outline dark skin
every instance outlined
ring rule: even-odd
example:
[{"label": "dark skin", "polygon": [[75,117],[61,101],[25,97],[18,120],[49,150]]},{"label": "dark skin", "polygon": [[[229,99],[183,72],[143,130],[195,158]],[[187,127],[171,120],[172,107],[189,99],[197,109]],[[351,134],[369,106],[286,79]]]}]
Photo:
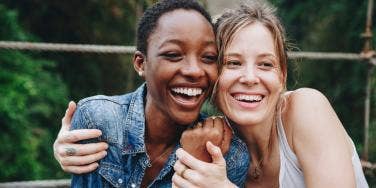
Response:
[{"label": "dark skin", "polygon": [[208,141],[212,142],[216,146],[220,147],[222,152],[225,153],[229,150],[230,144],[231,139],[233,134],[231,128],[227,125],[222,117],[211,117],[202,122],[198,123],[194,128],[184,131],[181,137],[180,142],[183,149],[198,159],[207,162],[212,162],[212,159],[206,148],[206,144]]},{"label": "dark skin", "polygon": [[[213,30],[209,22],[201,15],[195,11],[179,9],[164,14],[159,19],[155,30],[148,40],[148,46],[146,55],[139,52],[135,53],[133,61],[136,70],[146,81],[148,90],[146,96],[145,115],[146,124],[145,141],[147,153],[153,166],[145,169],[145,173],[142,182],[141,187],[145,187],[151,183],[157,176],[167,161],[174,147],[179,140],[182,132],[192,123],[197,119],[201,107],[206,98],[209,94],[217,77],[216,57],[217,53],[214,38]],[[174,89],[182,89],[187,88],[198,92],[192,96],[174,93]]]}]

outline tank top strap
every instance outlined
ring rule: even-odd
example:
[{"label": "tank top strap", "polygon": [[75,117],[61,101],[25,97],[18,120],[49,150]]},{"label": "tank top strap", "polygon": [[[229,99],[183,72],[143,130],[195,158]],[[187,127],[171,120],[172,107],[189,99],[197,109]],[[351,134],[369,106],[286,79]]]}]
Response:
[{"label": "tank top strap", "polygon": [[299,163],[297,157],[290,147],[289,143],[288,143],[287,139],[283,125],[281,114],[281,109],[279,109],[279,112],[276,119],[277,120],[276,125],[277,123],[277,131],[280,150],[280,158],[281,162],[285,162],[289,163],[289,166],[294,167],[296,170],[301,171],[301,168]]}]

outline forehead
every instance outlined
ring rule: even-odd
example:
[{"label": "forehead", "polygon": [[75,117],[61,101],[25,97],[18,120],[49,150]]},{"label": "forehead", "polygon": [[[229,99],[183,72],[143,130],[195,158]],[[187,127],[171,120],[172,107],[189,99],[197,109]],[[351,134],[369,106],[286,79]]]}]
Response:
[{"label": "forehead", "polygon": [[166,38],[193,39],[198,36],[204,36],[205,40],[214,41],[214,34],[213,29],[210,23],[206,19],[206,18],[196,11],[194,10],[177,9],[170,12],[165,13],[158,19],[156,27],[154,31],[149,38],[149,40]]},{"label": "forehead", "polygon": [[275,49],[274,40],[272,34],[269,29],[259,22],[254,22],[243,27],[234,34],[232,39],[227,48],[226,53],[239,53],[239,52],[251,55],[256,55],[261,53],[265,53],[276,54]]}]

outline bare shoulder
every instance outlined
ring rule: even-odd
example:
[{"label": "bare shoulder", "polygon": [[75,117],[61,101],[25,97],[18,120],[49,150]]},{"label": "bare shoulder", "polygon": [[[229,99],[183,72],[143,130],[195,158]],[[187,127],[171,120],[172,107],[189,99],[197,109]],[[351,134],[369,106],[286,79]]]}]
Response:
[{"label": "bare shoulder", "polygon": [[308,88],[302,88],[286,93],[286,107],[283,114],[284,123],[290,128],[285,132],[290,135],[291,141],[289,144],[295,149],[303,148],[307,148],[307,145],[317,145],[313,148],[318,148],[322,145],[333,142],[347,142],[347,134],[342,124],[327,98],[319,90]]},{"label": "bare shoulder", "polygon": [[307,88],[301,88],[297,90],[286,92],[285,96],[286,100],[283,115],[284,122],[290,125],[301,125],[305,122],[305,125],[310,125],[315,124],[315,120],[320,119],[331,117],[336,115],[327,98],[319,91],[315,89]]},{"label": "bare shoulder", "polygon": [[324,107],[330,105],[328,100],[323,93],[315,89],[309,88],[301,88],[292,91],[286,92],[288,105],[290,107],[301,108],[305,108],[308,110],[313,108],[311,107]]},{"label": "bare shoulder", "polygon": [[[348,136],[340,120],[326,97],[318,90],[307,88],[303,88],[285,93],[286,100],[282,117],[286,132],[286,135],[290,137],[289,144],[293,151],[296,155],[302,168],[307,184],[316,187],[323,187],[315,185],[326,185],[338,183],[338,181],[342,181],[343,185],[353,185],[354,178],[351,160],[352,152],[352,146]],[[331,177],[335,180],[328,179],[325,177]],[[320,161],[320,165],[317,165],[317,161]],[[316,182],[318,178],[322,182]],[[325,167],[325,171],[321,170]],[[336,176],[333,178],[333,173]]]},{"label": "bare shoulder", "polygon": [[289,124],[297,122],[300,124],[301,121],[307,122],[308,121],[310,125],[312,120],[313,120],[312,124],[316,118],[321,118],[336,116],[336,115],[330,103],[326,97],[319,91],[315,89],[307,88],[301,88],[296,90],[288,92],[285,94],[286,100],[285,107],[283,115],[285,120],[288,121]]},{"label": "bare shoulder", "polygon": [[296,143],[302,141],[302,142],[311,141],[319,139],[323,132],[334,134],[338,131],[344,131],[343,127],[340,121],[330,103],[323,93],[315,89],[307,88],[301,88],[296,90],[288,92],[286,95],[286,103],[284,111],[282,115],[286,129],[286,133],[291,139],[290,145],[294,148],[296,147]]}]

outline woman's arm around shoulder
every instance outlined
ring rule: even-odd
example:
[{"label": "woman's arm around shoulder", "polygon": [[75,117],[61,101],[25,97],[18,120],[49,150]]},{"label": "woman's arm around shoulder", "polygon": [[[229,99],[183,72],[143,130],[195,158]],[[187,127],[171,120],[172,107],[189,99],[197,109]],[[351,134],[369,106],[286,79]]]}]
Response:
[{"label": "woman's arm around shoulder", "polygon": [[355,178],[352,165],[352,146],[347,134],[335,112],[328,100],[322,93],[314,89],[302,88],[288,93],[285,110],[282,113],[284,123],[288,128],[285,135],[290,135],[290,145],[297,157],[302,169],[307,187],[355,187]]}]

